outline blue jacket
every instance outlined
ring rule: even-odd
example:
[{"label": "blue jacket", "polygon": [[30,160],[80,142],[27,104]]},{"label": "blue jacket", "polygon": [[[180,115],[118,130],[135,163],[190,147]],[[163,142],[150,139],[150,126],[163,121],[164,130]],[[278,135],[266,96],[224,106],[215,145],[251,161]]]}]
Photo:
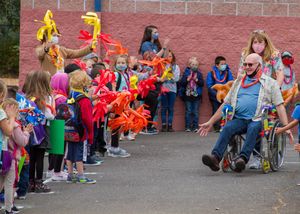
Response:
[{"label": "blue jacket", "polygon": [[[188,83],[187,79],[188,77],[191,73],[192,72],[190,68],[188,66],[185,70],[180,82],[181,86],[181,89],[180,96],[185,96],[186,86],[187,88]],[[198,97],[196,98],[201,99],[202,97],[202,92],[204,84],[204,82],[202,74],[200,70],[198,70],[197,75],[197,77],[198,81],[196,82],[197,86],[197,89]]]},{"label": "blue jacket", "polygon": [[213,66],[212,68],[216,75],[217,79],[222,80],[225,76],[226,73],[228,73],[226,80],[223,82],[219,82],[219,81],[214,79],[212,72],[213,71],[208,72],[206,79],[206,84],[208,89],[209,99],[214,101],[218,101],[216,99],[216,90],[212,89],[211,87],[216,84],[225,84],[229,81],[233,80],[232,72],[231,71],[228,65],[227,65],[226,69],[221,75],[221,73],[216,66]]}]

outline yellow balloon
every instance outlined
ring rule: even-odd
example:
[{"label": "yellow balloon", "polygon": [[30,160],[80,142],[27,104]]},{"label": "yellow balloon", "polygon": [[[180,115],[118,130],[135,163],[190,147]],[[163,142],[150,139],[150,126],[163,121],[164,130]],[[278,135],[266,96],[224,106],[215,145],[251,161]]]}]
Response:
[{"label": "yellow balloon", "polygon": [[44,17],[43,21],[35,20],[33,21],[38,22],[40,22],[46,25],[45,26],[40,27],[38,31],[37,32],[37,40],[42,41],[45,34],[47,34],[48,41],[51,41],[52,37],[52,32],[54,32],[59,35],[60,35],[57,30],[56,24],[54,20],[51,18],[53,18],[53,14],[52,14],[51,10],[47,10],[47,11]]},{"label": "yellow balloon", "polygon": [[130,77],[130,88],[133,89],[137,89],[138,87],[137,88],[138,76],[136,75],[134,75]]},{"label": "yellow balloon", "polygon": [[89,25],[94,26],[93,37],[93,39],[94,43],[93,41],[92,45],[93,50],[96,46],[95,43],[96,40],[97,42],[97,38],[100,33],[101,29],[100,20],[97,15],[96,13],[92,12],[87,12],[86,15],[81,16],[82,19],[84,19],[84,23]]}]

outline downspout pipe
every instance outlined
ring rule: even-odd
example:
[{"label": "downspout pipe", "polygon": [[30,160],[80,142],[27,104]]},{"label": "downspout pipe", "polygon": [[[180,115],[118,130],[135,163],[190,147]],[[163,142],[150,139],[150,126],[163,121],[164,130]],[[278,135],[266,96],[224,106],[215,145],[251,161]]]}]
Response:
[{"label": "downspout pipe", "polygon": [[94,6],[95,12],[101,12],[101,4],[102,0],[94,0]]}]

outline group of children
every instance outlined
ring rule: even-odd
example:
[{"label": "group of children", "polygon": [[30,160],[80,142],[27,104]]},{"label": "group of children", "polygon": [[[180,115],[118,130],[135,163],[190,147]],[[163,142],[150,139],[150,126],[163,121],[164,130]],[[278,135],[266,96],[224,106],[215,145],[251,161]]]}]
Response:
[{"label": "group of children", "polygon": [[[153,48],[149,41],[145,41],[141,48],[143,62],[138,61],[136,57],[130,57],[126,54],[119,54],[101,61],[89,46],[79,51],[61,48],[65,56],[56,58],[51,55],[53,45],[57,36],[53,33],[50,44],[44,37],[41,46],[36,49],[42,65],[42,71],[32,71],[27,74],[22,90],[8,90],[4,82],[0,81],[0,134],[2,170],[0,177],[0,184],[4,185],[5,193],[5,207],[6,213],[14,213],[18,210],[14,205],[14,196],[24,200],[27,192],[50,192],[51,190],[43,181],[44,161],[45,153],[51,149],[50,138],[50,121],[64,118],[65,108],[69,105],[74,106],[76,136],[66,121],[65,132],[65,154],[48,154],[49,163],[46,176],[55,181],[65,181],[69,183],[76,183],[95,184],[96,180],[88,178],[84,175],[84,165],[100,165],[103,161],[101,156],[107,155],[113,157],[129,157],[130,153],[118,145],[120,140],[134,140],[137,133],[130,130],[121,131],[120,126],[109,131],[108,124],[110,120],[121,118],[121,113],[112,112],[113,105],[109,103],[105,107],[106,112],[101,119],[95,121],[93,111],[100,99],[101,91],[97,92],[100,76],[113,80],[105,83],[105,90],[119,92],[137,90],[138,83],[149,78],[156,78],[147,94],[136,94],[134,101],[130,102],[130,107],[136,109],[144,103],[149,113],[149,122],[140,133],[150,135],[158,133],[156,124],[159,101],[161,108],[162,132],[173,132],[173,122],[174,106],[177,93],[185,103],[185,132],[198,131],[199,106],[202,98],[204,79],[199,67],[199,60],[195,57],[189,58],[187,66],[181,76],[180,69],[176,62],[176,57],[172,51],[163,47],[155,53],[146,49],[145,44]],[[224,56],[217,56],[213,67],[206,77],[206,82],[213,113],[217,110],[220,104],[216,97],[216,91],[211,87],[216,84],[224,84],[234,79]],[[16,100],[16,96],[22,96],[29,102],[31,107],[39,110],[44,116],[40,122],[34,125],[20,120],[19,104]],[[160,52],[164,54],[164,67],[159,76],[155,70],[157,65],[149,63],[163,58],[156,58]],[[64,67],[59,63],[68,56],[71,58],[84,57]],[[152,42],[158,40],[158,33],[152,25],[150,38]],[[20,156],[25,157],[25,162],[20,168]],[[294,74],[289,66],[290,78],[294,79]],[[297,123],[293,121],[289,127]],[[292,80],[287,83],[292,85]],[[8,165],[5,160],[10,160]],[[83,154],[86,149],[87,155]],[[287,57],[287,53],[282,57]],[[50,63],[54,63],[56,68]],[[136,78],[134,82],[132,77]],[[52,65],[53,69],[49,69]]]}]

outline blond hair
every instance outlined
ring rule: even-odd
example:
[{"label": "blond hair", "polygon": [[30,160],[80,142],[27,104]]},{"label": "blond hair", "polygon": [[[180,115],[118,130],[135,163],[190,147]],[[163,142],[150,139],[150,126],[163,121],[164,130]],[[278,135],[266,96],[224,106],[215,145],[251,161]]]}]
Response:
[{"label": "blond hair", "polygon": [[85,87],[90,85],[91,83],[91,81],[89,77],[84,71],[80,70],[76,70],[70,74],[70,78],[69,83],[71,88],[81,90]]},{"label": "blond hair", "polygon": [[15,99],[11,98],[9,98],[5,99],[2,103],[2,108],[5,109],[7,109],[5,108],[9,105],[12,105],[18,107],[19,105],[19,104]]},{"label": "blond hair", "polygon": [[277,51],[268,35],[267,35],[265,31],[261,30],[257,30],[252,32],[248,41],[247,48],[246,46],[243,50],[243,60],[245,60],[246,56],[247,56],[252,53],[255,53],[252,47],[253,41],[256,39],[260,42],[264,41],[265,43],[265,47],[264,52],[262,58],[264,62],[265,62],[269,61],[273,53]]},{"label": "blond hair", "polygon": [[196,62],[196,63],[199,67],[199,62],[197,58],[198,57],[190,57],[188,60],[187,66],[190,67],[192,62]]},{"label": "blond hair", "polygon": [[2,95],[3,98],[5,98],[7,94],[7,87],[4,81],[2,80],[0,80],[0,99]]}]

